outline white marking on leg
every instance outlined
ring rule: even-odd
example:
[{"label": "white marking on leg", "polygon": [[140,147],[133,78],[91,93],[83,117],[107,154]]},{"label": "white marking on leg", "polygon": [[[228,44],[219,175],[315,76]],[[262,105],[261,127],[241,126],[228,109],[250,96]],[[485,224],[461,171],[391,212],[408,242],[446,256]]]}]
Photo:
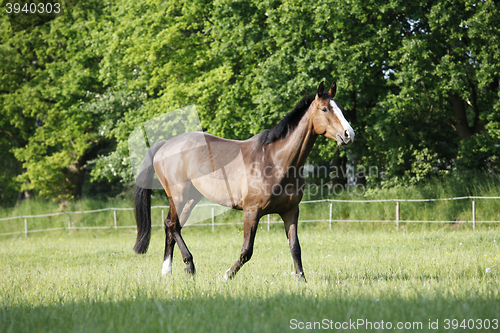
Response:
[{"label": "white marking on leg", "polygon": [[172,272],[172,259],[170,256],[166,258],[163,263],[162,272],[163,275],[171,274]]},{"label": "white marking on leg", "polygon": [[231,268],[227,270],[224,275],[224,279],[227,280],[229,279],[229,273],[231,269]]}]

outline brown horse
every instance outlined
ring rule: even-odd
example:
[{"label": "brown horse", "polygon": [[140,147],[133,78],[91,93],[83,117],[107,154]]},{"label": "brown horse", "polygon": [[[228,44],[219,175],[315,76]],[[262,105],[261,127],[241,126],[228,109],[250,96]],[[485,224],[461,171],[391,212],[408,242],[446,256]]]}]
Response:
[{"label": "brown horse", "polygon": [[260,218],[268,214],[278,213],[283,220],[297,276],[305,280],[301,259],[301,250],[297,234],[299,207],[303,194],[304,181],[302,171],[305,162],[318,136],[322,135],[335,140],[341,145],[352,143],[354,139],[354,131],[345,119],[339,106],[333,99],[336,93],[336,84],[333,83],[328,93],[324,93],[324,85],[321,81],[316,95],[304,97],[284,119],[271,130],[266,130],[244,141],[229,140],[199,132],[185,133],[167,141],[158,142],[149,151],[143,162],[141,172],[136,180],[135,213],[138,232],[134,250],[138,253],[146,253],[149,244],[151,228],[150,206],[151,182],[155,171],[170,201],[170,208],[165,223],[166,241],[162,274],[171,273],[174,244],[178,244],[188,273],[195,274],[193,258],[181,235],[181,228],[186,223],[191,211],[203,196],[219,204],[244,211],[244,238],[240,257],[233,266],[226,271],[225,278],[232,278],[252,255],[255,236]]}]

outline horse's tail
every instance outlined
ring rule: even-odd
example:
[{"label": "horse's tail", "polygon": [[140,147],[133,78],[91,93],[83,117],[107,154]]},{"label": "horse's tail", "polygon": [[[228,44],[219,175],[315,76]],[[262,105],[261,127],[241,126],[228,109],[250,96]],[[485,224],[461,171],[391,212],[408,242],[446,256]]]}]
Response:
[{"label": "horse's tail", "polygon": [[136,179],[134,207],[135,216],[137,227],[137,238],[133,250],[139,254],[143,254],[147,252],[151,236],[151,195],[153,184],[153,177],[155,172],[153,166],[153,159],[158,150],[162,147],[165,141],[160,141],[151,147],[147,153],[142,163],[139,175]]}]

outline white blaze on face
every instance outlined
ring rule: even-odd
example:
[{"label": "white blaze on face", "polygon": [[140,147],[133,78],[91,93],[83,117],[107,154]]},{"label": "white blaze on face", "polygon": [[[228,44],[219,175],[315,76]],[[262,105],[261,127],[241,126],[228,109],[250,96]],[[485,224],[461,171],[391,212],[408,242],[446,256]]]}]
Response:
[{"label": "white blaze on face", "polygon": [[[354,141],[355,134],[354,131],[350,125],[346,120],[341,110],[338,106],[334,100],[330,100],[330,104],[336,116],[339,120],[344,130],[345,133],[346,130],[349,134],[349,140]],[[345,134],[343,133],[342,133],[343,136]]]}]

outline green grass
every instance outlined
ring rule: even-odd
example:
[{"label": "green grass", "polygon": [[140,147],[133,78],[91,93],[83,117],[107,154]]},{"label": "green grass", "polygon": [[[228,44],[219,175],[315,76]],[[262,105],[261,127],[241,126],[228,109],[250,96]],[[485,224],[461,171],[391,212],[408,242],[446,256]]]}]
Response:
[{"label": "green grass", "polygon": [[298,283],[291,274],[293,265],[282,226],[275,225],[269,233],[265,226],[257,233],[254,255],[232,281],[223,281],[223,274],[239,255],[242,239],[240,227],[219,227],[213,234],[208,227],[184,228],[184,237],[195,259],[197,274],[194,279],[186,277],[183,272],[184,265],[176,247],[172,277],[165,278],[160,275],[164,238],[163,231],[155,229],[149,253],[135,256],[131,249],[135,236],[133,230],[54,232],[35,235],[31,237],[0,237],[0,332],[179,332],[271,332],[290,331],[290,321],[311,322],[327,319],[339,322],[362,319],[374,322],[422,322],[423,331],[428,331],[429,321],[439,321],[439,332],[444,332],[445,319],[500,319],[500,238],[496,229],[476,231],[444,228],[410,232],[406,231],[347,229],[330,231],[325,223],[299,227],[305,273],[309,283]]}]

